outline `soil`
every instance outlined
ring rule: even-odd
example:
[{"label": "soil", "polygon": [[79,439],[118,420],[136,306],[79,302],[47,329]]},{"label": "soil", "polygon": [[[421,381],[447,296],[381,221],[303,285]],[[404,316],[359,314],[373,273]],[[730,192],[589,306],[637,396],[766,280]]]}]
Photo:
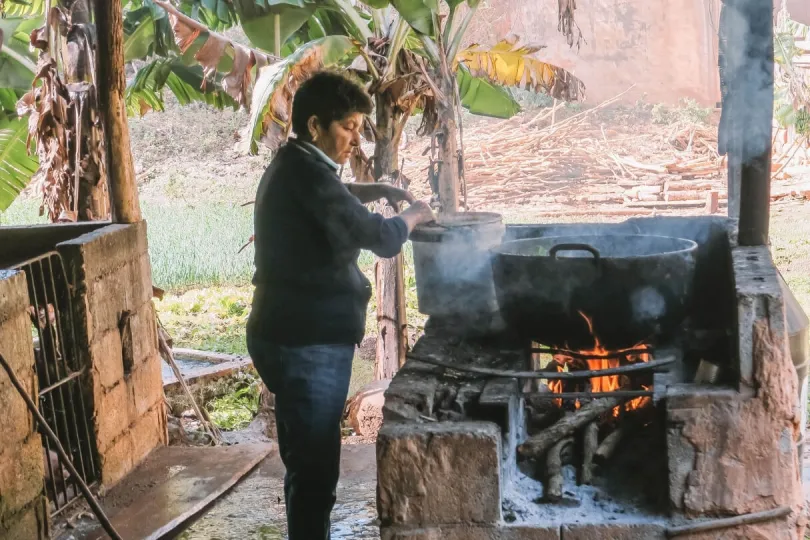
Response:
[{"label": "soil", "polygon": [[[286,522],[283,495],[283,482],[284,468],[278,454],[274,454],[216,503],[198,520],[176,538],[184,540],[239,539],[281,540],[286,538]],[[341,462],[342,469],[336,504],[332,516],[332,540],[379,539],[375,501],[376,483],[375,446],[367,444],[344,446]]]}]

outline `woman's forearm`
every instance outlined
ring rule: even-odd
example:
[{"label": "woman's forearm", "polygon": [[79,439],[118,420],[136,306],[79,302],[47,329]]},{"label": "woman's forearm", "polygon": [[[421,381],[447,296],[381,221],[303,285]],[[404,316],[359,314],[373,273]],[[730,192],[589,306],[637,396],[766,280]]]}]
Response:
[{"label": "woman's forearm", "polygon": [[364,204],[371,203],[386,197],[385,188],[388,187],[384,184],[366,183],[359,183],[355,182],[345,184],[350,192]]}]

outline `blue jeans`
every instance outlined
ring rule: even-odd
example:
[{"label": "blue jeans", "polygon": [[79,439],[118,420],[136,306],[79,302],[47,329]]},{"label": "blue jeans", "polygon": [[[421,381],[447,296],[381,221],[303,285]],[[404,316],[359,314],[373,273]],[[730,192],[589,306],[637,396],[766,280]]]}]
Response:
[{"label": "blue jeans", "polygon": [[286,347],[274,345],[252,335],[248,331],[248,349],[256,369],[269,390],[275,394],[275,409],[280,455],[286,468],[284,486],[289,540],[330,540],[330,515],[336,500],[336,489],[339,477],[341,442],[340,424],[347,396],[355,347],[351,345],[321,345],[301,347]]}]

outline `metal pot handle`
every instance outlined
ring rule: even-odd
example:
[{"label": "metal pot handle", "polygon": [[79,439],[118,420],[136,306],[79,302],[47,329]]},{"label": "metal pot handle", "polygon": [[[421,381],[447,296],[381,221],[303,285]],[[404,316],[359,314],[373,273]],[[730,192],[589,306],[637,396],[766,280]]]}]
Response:
[{"label": "metal pot handle", "polygon": [[597,266],[601,259],[600,253],[593,247],[587,244],[572,243],[558,244],[549,249],[549,256],[555,259],[560,251],[586,251],[592,254],[594,262]]}]

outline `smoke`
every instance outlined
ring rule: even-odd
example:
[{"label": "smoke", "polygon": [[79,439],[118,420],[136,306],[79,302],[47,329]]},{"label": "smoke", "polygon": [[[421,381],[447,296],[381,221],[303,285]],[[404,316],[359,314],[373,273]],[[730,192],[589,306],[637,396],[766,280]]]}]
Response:
[{"label": "smoke", "polygon": [[634,321],[644,321],[657,320],[665,315],[667,308],[667,304],[666,300],[660,292],[652,287],[643,287],[634,291],[631,296],[631,303]]},{"label": "smoke", "polygon": [[720,51],[721,83],[724,88],[723,117],[720,128],[720,140],[727,140],[730,157],[745,163],[769,151],[772,131],[773,102],[773,2],[765,0],[723,0],[720,27]]}]

